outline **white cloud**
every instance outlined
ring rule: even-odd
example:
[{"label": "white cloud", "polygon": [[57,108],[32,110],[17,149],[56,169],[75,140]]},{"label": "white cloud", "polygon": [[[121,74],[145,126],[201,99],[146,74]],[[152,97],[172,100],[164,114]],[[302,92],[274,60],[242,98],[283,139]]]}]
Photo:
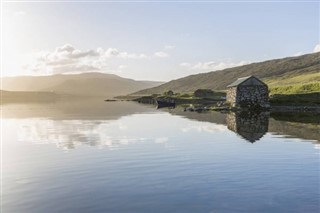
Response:
[{"label": "white cloud", "polygon": [[144,54],[130,53],[123,51],[119,51],[118,49],[114,48],[109,48],[105,51],[104,52],[102,48],[99,48],[99,52],[103,54],[101,55],[107,58],[111,58],[114,57],[114,58],[131,59],[140,59],[147,58],[147,55]]},{"label": "white cloud", "polygon": [[66,44],[60,47],[57,47],[56,50],[56,52],[65,52],[63,51],[67,52],[71,52],[70,53],[74,51],[75,49],[72,45],[68,44]]},{"label": "white cloud", "polygon": [[110,72],[114,73],[123,69],[127,68],[127,66],[123,64],[118,64],[113,67],[114,68],[110,67],[110,62],[115,62],[115,59],[119,60],[124,59],[141,59],[150,58],[145,54],[129,53],[124,51],[120,51],[115,48],[108,48],[104,50],[103,48],[99,47],[95,50],[81,50],[76,48],[70,44],[66,44],[59,47],[56,47],[54,51],[36,51],[29,55],[29,61],[23,68],[26,70],[40,74],[42,72],[48,74],[79,72],[86,72],[95,71]]},{"label": "white cloud", "polygon": [[313,52],[320,52],[320,44],[317,44],[314,49]]},{"label": "white cloud", "polygon": [[245,65],[251,63],[247,61],[241,61],[237,63],[233,62],[222,62],[210,61],[208,62],[200,62],[193,64],[186,62],[181,63],[180,66],[191,70],[198,70],[209,71],[213,71],[220,70],[233,67]]},{"label": "white cloud", "polygon": [[154,55],[155,57],[164,58],[169,57],[169,54],[168,54],[164,52],[158,51],[160,52],[155,52]]},{"label": "white cloud", "polygon": [[157,58],[164,58],[169,57],[169,54],[160,51],[148,56],[147,54],[141,53],[131,53],[124,51],[119,50],[116,48],[105,48],[99,47],[95,49],[83,50],[77,48],[70,44],[64,44],[64,45],[57,47],[52,51],[36,51],[32,53],[28,56],[29,59],[27,63],[23,68],[31,73],[44,74],[71,73],[83,72],[98,71],[112,73],[117,73],[122,71],[127,68],[127,64],[123,64],[123,60],[139,60]]},{"label": "white cloud", "polygon": [[30,55],[31,59],[29,63],[24,67],[28,70],[35,72],[42,72],[55,74],[57,73],[80,72],[84,72],[91,71],[100,70],[101,67],[97,66],[98,64],[95,60],[99,60],[100,54],[97,50],[91,50],[83,51],[76,48],[69,44],[64,45],[56,48],[53,52],[45,51],[41,51],[35,52]]}]

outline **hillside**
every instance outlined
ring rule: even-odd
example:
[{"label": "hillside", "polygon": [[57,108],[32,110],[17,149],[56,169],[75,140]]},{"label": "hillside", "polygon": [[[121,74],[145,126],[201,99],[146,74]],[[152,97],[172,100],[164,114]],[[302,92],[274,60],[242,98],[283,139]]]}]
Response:
[{"label": "hillside", "polygon": [[77,95],[88,96],[96,96],[111,97],[131,93],[139,90],[148,88],[160,85],[160,84],[164,82],[141,81],[137,81],[130,79],[120,77],[116,75],[111,74],[95,73],[85,73],[81,74],[58,75],[46,76],[30,76],[12,77],[8,77],[2,78],[2,89],[10,91],[44,91],[53,92],[59,94]]},{"label": "hillside", "polygon": [[198,74],[189,76],[175,80],[169,82],[153,88],[142,90],[131,95],[143,95],[160,94],[166,91],[171,90],[177,93],[189,93],[201,88],[202,89],[225,90],[227,86],[238,78],[246,76],[253,75],[261,79],[270,85],[288,85],[298,83],[320,82],[320,53],[314,53],[312,54],[308,54],[296,57],[291,57],[266,61],[227,69],[224,70]]}]

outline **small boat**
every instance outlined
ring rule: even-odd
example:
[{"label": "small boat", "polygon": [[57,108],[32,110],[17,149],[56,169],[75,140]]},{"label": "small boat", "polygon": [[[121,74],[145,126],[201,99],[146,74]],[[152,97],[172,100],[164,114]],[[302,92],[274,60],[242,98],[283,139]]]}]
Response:
[{"label": "small boat", "polygon": [[158,108],[162,108],[166,107],[171,108],[175,108],[176,105],[174,101],[172,100],[156,100],[157,109]]}]

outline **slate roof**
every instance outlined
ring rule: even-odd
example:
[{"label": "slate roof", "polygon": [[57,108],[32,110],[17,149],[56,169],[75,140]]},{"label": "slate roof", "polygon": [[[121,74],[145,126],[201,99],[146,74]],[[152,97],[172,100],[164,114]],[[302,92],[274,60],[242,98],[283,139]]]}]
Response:
[{"label": "slate roof", "polygon": [[253,76],[249,76],[245,77],[239,78],[238,79],[226,87],[232,87],[237,86],[242,83],[248,79],[252,77]]},{"label": "slate roof", "polygon": [[241,84],[250,78],[252,78],[252,77],[256,79],[262,83],[265,84],[265,83],[261,81],[254,76],[249,76],[245,77],[239,78],[238,79],[226,87],[235,87]]}]

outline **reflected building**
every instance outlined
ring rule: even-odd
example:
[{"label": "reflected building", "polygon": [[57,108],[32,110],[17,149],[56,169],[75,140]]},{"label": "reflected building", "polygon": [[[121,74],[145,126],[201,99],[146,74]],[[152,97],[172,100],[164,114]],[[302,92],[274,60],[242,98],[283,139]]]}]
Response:
[{"label": "reflected building", "polygon": [[236,133],[246,140],[252,143],[253,143],[259,140],[268,132],[269,118],[269,112],[251,113],[253,112],[237,112],[233,113],[233,112],[228,114],[226,120],[228,129]]}]

